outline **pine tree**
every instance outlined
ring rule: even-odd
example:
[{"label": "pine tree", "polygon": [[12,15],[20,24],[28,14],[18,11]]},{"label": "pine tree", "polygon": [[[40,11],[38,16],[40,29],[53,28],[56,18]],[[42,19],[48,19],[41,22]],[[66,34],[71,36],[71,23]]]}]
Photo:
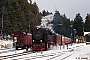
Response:
[{"label": "pine tree", "polygon": [[67,19],[66,15],[65,14],[63,15],[60,14],[59,11],[55,11],[54,18],[52,22],[50,23],[53,24],[53,28],[55,32],[61,34],[65,36],[70,37],[70,28],[69,23],[70,25],[70,19]]},{"label": "pine tree", "polygon": [[85,32],[90,32],[90,14],[87,14],[85,22],[84,27]]},{"label": "pine tree", "polygon": [[[25,31],[27,30],[30,31],[28,30],[34,26],[36,26],[40,24],[41,15],[40,15],[38,6],[37,6],[36,2],[34,3],[30,2],[32,3],[30,5],[27,0],[0,0],[0,24],[2,23],[2,19],[3,17],[3,33],[6,34],[11,34],[11,32],[20,31]],[[2,27],[2,26],[1,24],[0,27]]]},{"label": "pine tree", "polygon": [[81,16],[80,17],[80,13],[79,13],[77,14],[76,15],[76,16],[74,20],[73,26],[74,30],[75,28],[77,32],[76,34],[79,36],[83,36],[84,32],[83,34],[83,20]]}]

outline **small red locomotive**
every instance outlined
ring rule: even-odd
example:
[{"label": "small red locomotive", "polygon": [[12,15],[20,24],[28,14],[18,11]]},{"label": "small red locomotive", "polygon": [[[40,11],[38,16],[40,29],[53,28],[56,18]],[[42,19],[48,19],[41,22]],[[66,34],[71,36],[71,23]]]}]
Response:
[{"label": "small red locomotive", "polygon": [[27,48],[31,47],[32,43],[32,35],[30,34],[26,34],[22,32],[15,32],[11,35],[13,36],[14,45],[16,48],[16,49],[20,48],[24,49],[22,48]]}]

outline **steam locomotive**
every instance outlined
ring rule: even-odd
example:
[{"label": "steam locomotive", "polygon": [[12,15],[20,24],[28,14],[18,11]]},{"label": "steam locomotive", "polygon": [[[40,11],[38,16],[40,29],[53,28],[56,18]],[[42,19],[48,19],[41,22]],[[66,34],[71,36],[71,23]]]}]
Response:
[{"label": "steam locomotive", "polygon": [[[14,32],[13,35],[13,39],[15,43],[16,43],[16,49],[20,48],[24,49],[22,48],[29,48],[34,51],[40,50],[38,51],[44,50],[48,50],[46,49],[50,48],[51,45],[59,45],[71,43],[71,39],[70,38],[66,38],[58,34],[52,33],[49,29],[43,28],[35,28],[33,29],[32,30],[32,34],[28,34],[21,32]],[[16,41],[17,42],[15,42],[15,41]]]},{"label": "steam locomotive", "polygon": [[48,41],[53,42],[54,44],[54,40],[53,36],[54,36],[48,29],[42,28],[35,28],[34,30],[33,28],[32,35],[32,41],[33,39],[32,44],[32,50],[48,50],[46,49],[50,46],[47,47],[48,43],[49,45]]}]

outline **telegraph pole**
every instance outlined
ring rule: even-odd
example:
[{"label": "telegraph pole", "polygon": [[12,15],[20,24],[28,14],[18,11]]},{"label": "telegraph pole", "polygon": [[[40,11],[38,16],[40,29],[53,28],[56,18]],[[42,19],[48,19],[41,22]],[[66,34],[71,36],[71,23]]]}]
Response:
[{"label": "telegraph pole", "polygon": [[73,40],[72,36],[73,32],[72,34],[72,29],[73,25],[70,25],[71,29],[71,45],[72,47],[72,42]]},{"label": "telegraph pole", "polygon": [[29,34],[30,32],[30,21],[29,23]]},{"label": "telegraph pole", "polygon": [[[60,49],[61,51],[62,40],[60,37],[60,43],[61,41],[60,45]],[[62,24],[58,24],[60,27],[61,28]],[[60,31],[60,36],[61,34],[61,30]]]},{"label": "telegraph pole", "polygon": [[2,8],[2,25],[1,34],[3,37],[3,21],[4,9],[4,5]]}]

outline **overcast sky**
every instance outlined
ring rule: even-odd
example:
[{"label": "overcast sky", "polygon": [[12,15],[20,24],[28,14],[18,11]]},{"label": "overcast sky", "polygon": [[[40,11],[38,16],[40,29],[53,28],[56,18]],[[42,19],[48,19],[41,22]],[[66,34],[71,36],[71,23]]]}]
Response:
[{"label": "overcast sky", "polygon": [[65,13],[67,17],[71,19],[72,21],[74,19],[77,13],[80,13],[84,21],[87,14],[88,13],[90,13],[90,0],[32,0],[32,1],[37,3],[38,6],[40,11],[47,10],[50,12],[54,12],[56,8],[60,13],[61,14],[63,15]]}]

